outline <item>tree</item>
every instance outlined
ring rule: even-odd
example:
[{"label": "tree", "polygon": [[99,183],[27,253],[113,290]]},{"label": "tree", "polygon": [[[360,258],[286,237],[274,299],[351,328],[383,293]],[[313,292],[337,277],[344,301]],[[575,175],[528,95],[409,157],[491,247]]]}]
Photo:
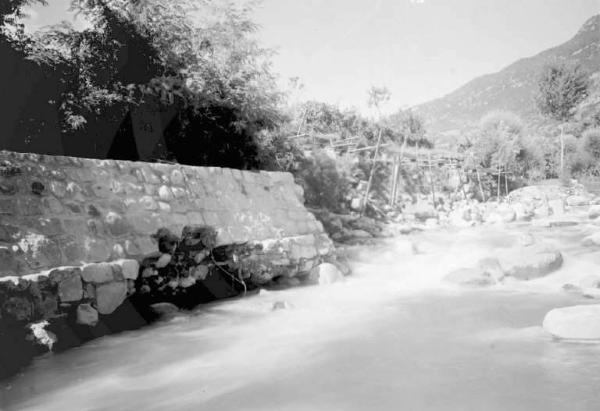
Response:
[{"label": "tree", "polygon": [[409,141],[422,143],[426,146],[429,146],[424,142],[425,132],[425,128],[423,119],[411,110],[400,110],[388,116],[385,120],[385,125],[393,131],[396,143],[401,141],[403,146],[405,147]]},{"label": "tree", "polygon": [[371,86],[371,87],[368,91],[368,101],[367,103],[369,107],[374,107],[376,110],[379,116],[381,116],[381,108],[384,104],[388,103],[391,97],[391,94],[388,88],[384,86],[382,87]]},{"label": "tree", "polygon": [[[54,117],[61,122],[57,131],[69,148],[66,154],[98,157],[111,156],[118,139],[123,139],[136,146],[133,128],[140,111],[151,112],[161,140],[151,156],[177,160],[184,163],[250,168],[257,167],[258,134],[262,130],[274,127],[280,119],[278,107],[280,95],[270,68],[271,51],[260,47],[253,35],[257,27],[250,18],[252,7],[244,3],[184,0],[72,0],[72,8],[85,15],[91,26],[80,32],[64,23],[38,32],[21,47],[27,60],[35,63],[48,79],[40,83],[50,90],[39,98],[40,104],[53,103]],[[28,113],[17,120],[32,129],[30,141],[44,140],[49,132],[48,119]],[[24,4],[28,1],[10,0],[9,4]],[[3,82],[16,81],[7,76]]]},{"label": "tree", "polygon": [[[585,99],[588,93],[589,82],[587,73],[582,70],[580,66],[575,64],[555,62],[547,65],[542,71],[538,83],[538,93],[536,99],[537,105],[541,113],[558,121],[564,123],[573,117],[573,111],[579,103]],[[560,128],[561,154],[561,173],[564,173],[564,135],[563,126],[561,123]]]},{"label": "tree", "polygon": [[487,114],[482,118],[475,139],[470,148],[468,157],[476,169],[480,167],[490,170],[496,170],[497,174],[497,195],[500,196],[501,178],[502,170],[504,170],[505,176],[505,187],[508,188],[508,182],[506,174],[510,170],[515,170],[517,166],[517,159],[522,149],[521,137],[523,129],[522,123],[520,119],[516,114],[506,111],[495,111]]}]

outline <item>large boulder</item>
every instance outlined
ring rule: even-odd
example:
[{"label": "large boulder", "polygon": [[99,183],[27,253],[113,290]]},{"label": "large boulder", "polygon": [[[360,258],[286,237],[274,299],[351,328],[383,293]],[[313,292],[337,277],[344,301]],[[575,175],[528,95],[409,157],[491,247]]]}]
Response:
[{"label": "large boulder", "polygon": [[542,277],[552,272],[557,270],[562,266],[563,260],[562,254],[556,249],[551,246],[542,244],[534,244],[526,247],[515,247],[502,252],[498,255],[500,264],[505,275],[520,280],[528,280]]},{"label": "large boulder", "polygon": [[586,340],[600,340],[600,305],[581,305],[554,309],[547,313],[543,321],[543,328],[554,337],[563,339]]},{"label": "large boulder", "polygon": [[117,281],[119,282],[114,282],[97,285],[95,289],[97,306],[97,311],[102,315],[110,314],[122,304],[127,295],[127,285],[125,281]]}]

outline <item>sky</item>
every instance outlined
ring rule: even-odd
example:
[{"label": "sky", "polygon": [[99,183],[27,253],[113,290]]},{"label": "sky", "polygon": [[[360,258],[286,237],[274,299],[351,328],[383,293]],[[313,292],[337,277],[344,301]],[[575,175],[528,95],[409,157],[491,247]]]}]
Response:
[{"label": "sky", "polygon": [[[262,44],[277,51],[272,65],[284,85],[290,77],[299,77],[305,87],[300,97],[324,101],[344,107],[353,107],[367,113],[367,91],[372,86],[385,86],[391,91],[391,99],[383,111],[393,111],[443,96],[477,76],[498,71],[519,58],[528,57],[570,39],[588,18],[600,12],[600,0],[263,0],[253,16],[260,27],[258,35]],[[69,0],[48,0],[49,6],[34,10],[29,23],[34,27],[63,20]]]}]

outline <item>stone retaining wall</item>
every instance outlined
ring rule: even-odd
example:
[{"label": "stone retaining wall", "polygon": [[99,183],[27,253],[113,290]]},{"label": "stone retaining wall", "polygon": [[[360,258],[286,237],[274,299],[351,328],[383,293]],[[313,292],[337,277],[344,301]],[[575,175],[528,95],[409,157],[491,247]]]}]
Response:
[{"label": "stone retaining wall", "polygon": [[139,257],[157,249],[150,236],[160,227],[166,227],[178,234],[186,224],[207,225],[217,228],[219,245],[252,241],[285,240],[291,258],[299,262],[332,252],[331,243],[319,222],[304,208],[302,189],[294,183],[291,173],[254,172],[212,167],[196,167],[166,164],[86,159],[5,152],[0,152],[0,277],[26,275],[59,266],[106,261],[110,259]]}]

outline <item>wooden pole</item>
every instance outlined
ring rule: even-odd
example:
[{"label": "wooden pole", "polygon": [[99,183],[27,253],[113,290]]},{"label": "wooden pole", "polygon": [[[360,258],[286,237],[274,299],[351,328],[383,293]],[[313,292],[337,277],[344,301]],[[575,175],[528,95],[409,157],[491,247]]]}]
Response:
[{"label": "wooden pole", "polygon": [[509,192],[508,191],[508,186],[507,177],[508,173],[506,169],[504,173],[505,184],[505,188],[506,196],[508,197]]},{"label": "wooden pole", "polygon": [[560,157],[561,177],[565,176],[564,175],[564,148],[565,150],[564,143],[564,128],[562,123],[559,127],[560,129]]},{"label": "wooden pole", "polygon": [[480,188],[480,192],[482,197],[482,201],[485,202],[486,200],[485,195],[480,177],[480,174],[478,169],[476,167],[476,172],[479,188]]},{"label": "wooden pole", "polygon": [[[466,200],[467,198],[466,191],[465,193],[465,188],[463,182],[463,172],[461,168],[458,168],[458,172],[460,180],[460,186],[463,196],[463,200]],[[469,178],[465,176],[467,179],[468,182]]]},{"label": "wooden pole", "polygon": [[498,174],[497,185],[497,199],[499,202],[500,196],[500,180],[501,174],[500,170],[500,166],[498,163],[497,170]]},{"label": "wooden pole", "polygon": [[399,185],[400,184],[401,172],[402,167],[401,166],[401,162],[399,161],[396,167],[395,174],[396,178],[396,182],[394,190],[394,206],[397,200]]},{"label": "wooden pole", "polygon": [[300,123],[299,124],[297,131],[297,136],[299,136],[302,127],[308,110],[308,108],[306,108],[303,112]]},{"label": "wooden pole", "polygon": [[396,156],[393,157],[393,158],[391,175],[389,193],[389,205],[392,206],[394,205],[394,193],[396,182],[396,175],[395,173],[396,169],[396,165],[398,160]]},{"label": "wooden pole", "polygon": [[428,158],[429,172],[430,186],[431,186],[433,205],[435,209],[436,206],[436,202],[435,187],[433,177],[433,170],[431,158],[431,154],[432,153],[428,152]]},{"label": "wooden pole", "polygon": [[380,127],[377,143],[372,162],[373,163],[371,168],[363,202],[361,209],[360,216],[363,215],[367,205],[368,197],[372,183],[375,168],[376,164],[376,159],[378,155],[381,142],[382,133],[382,129]]}]

